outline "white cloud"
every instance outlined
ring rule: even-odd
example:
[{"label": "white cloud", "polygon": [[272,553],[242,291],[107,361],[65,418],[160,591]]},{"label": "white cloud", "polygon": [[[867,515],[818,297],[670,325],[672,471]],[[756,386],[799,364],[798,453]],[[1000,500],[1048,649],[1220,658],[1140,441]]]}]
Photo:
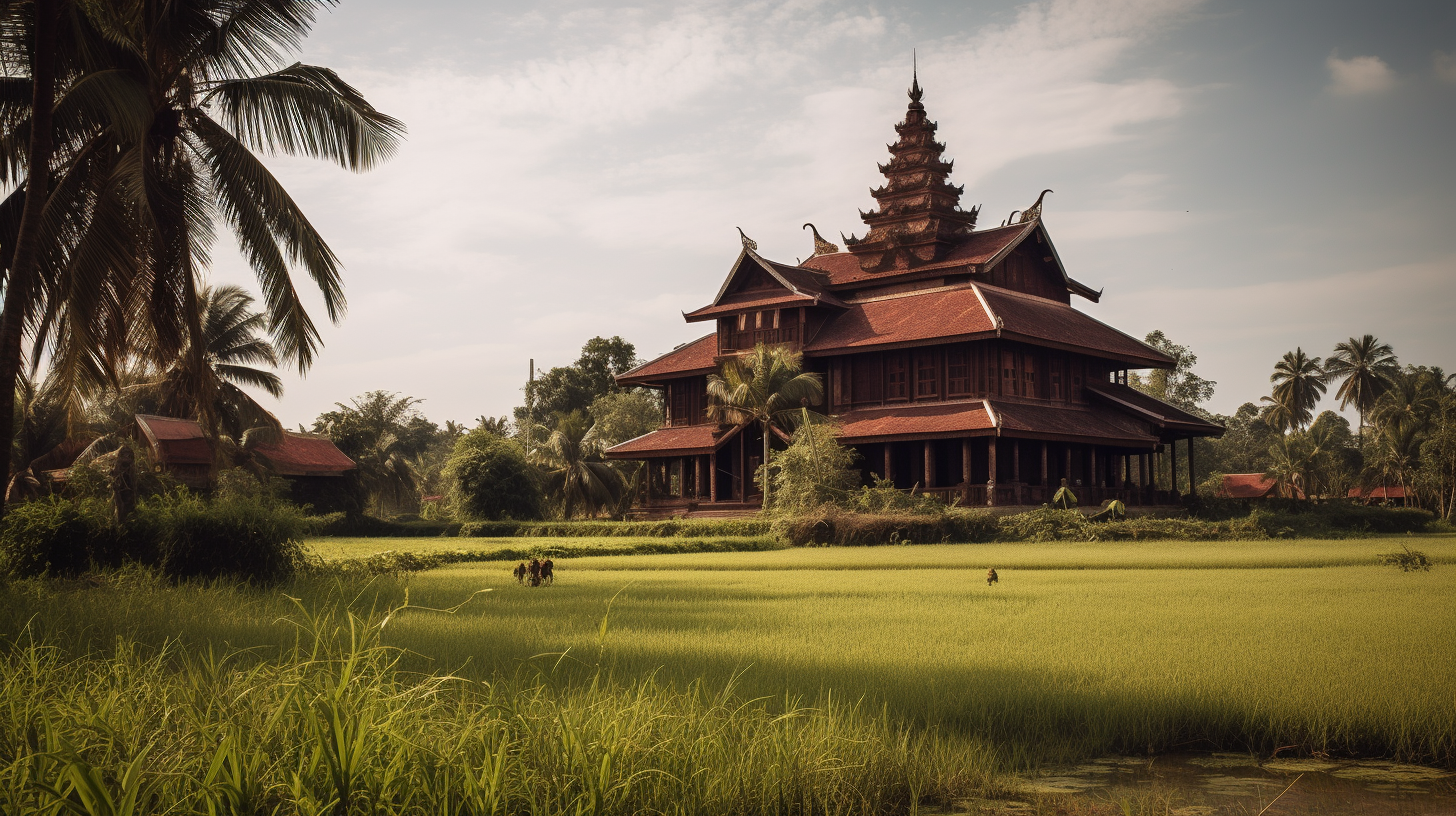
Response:
[{"label": "white cloud", "polygon": [[1432,65],[1435,76],[1441,81],[1452,84],[1456,84],[1456,53],[1449,53],[1441,51],[1435,51],[1432,57]]},{"label": "white cloud", "polygon": [[1342,59],[1333,54],[1325,61],[1331,79],[1328,91],[1341,95],[1362,95],[1380,93],[1394,87],[1396,80],[1395,72],[1382,60],[1375,56],[1358,56],[1347,59]]}]

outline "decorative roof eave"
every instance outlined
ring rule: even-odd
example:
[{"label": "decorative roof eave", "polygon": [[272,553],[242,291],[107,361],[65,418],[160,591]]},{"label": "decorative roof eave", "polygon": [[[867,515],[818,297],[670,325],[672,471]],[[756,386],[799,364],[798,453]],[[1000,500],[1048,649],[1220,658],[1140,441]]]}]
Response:
[{"label": "decorative roof eave", "polygon": [[618,450],[625,446],[665,430],[670,430],[675,426],[664,426],[609,448],[602,454],[607,459],[630,460],[639,460],[657,458],[665,458],[692,454],[713,453],[734,438],[753,421],[749,421],[731,426],[719,435],[714,436],[710,445],[668,448],[639,451],[630,450],[626,451]]},{"label": "decorative roof eave", "polygon": [[717,370],[716,364],[700,366],[667,372],[660,372],[645,375],[638,373],[674,355],[681,353],[698,343],[713,339],[716,350],[716,333],[705,335],[694,340],[683,343],[668,352],[625,372],[614,376],[614,380],[620,385],[649,386],[656,385],[659,381],[684,377],[713,372]]},{"label": "decorative roof eave", "polygon": [[1050,252],[1052,260],[1061,276],[1068,291],[1096,303],[1100,301],[1102,290],[1093,290],[1088,286],[1070,277],[1039,214],[1031,220],[1025,223],[1025,229],[992,257],[982,264],[978,265],[977,271],[983,274],[1002,261],[1026,239],[1039,231]]},{"label": "decorative roof eave", "polygon": [[794,265],[776,263],[764,258],[753,249],[745,244],[732,266],[728,275],[708,308],[720,305],[729,287],[740,270],[745,258],[750,258],[762,269],[789,291],[800,296],[813,299],[818,303],[841,307],[846,305],[826,291],[806,291],[782,275],[775,267],[780,266],[801,270],[810,276],[818,276],[823,274],[820,270],[816,270]]}]

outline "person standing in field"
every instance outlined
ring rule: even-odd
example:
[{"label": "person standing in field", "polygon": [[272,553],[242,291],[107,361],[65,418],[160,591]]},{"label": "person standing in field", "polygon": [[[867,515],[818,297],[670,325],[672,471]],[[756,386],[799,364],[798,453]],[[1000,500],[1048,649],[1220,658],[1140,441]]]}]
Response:
[{"label": "person standing in field", "polygon": [[542,564],[541,576],[543,581],[546,586],[551,586],[554,580],[554,563],[550,558],[546,558]]},{"label": "person standing in field", "polygon": [[517,567],[513,570],[513,574],[519,584],[524,585],[527,572],[527,567],[525,562],[520,562]]},{"label": "person standing in field", "polygon": [[539,559],[533,558],[530,562],[529,566],[530,582],[530,586],[538,588],[541,584],[541,571],[542,565]]},{"label": "person standing in field", "polygon": [[996,570],[994,568],[990,568],[986,576],[988,587],[994,585],[1000,580]]}]

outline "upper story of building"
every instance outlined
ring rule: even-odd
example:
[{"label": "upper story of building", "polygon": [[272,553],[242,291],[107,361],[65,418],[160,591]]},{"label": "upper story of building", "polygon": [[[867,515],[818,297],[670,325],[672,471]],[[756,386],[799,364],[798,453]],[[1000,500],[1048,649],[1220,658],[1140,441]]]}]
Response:
[{"label": "upper story of building", "polygon": [[886,183],[870,191],[877,207],[860,215],[869,229],[862,237],[843,237],[844,249],[823,238],[811,224],[814,253],[793,265],[764,258],[748,235],[712,302],[683,316],[689,322],[712,323],[713,332],[618,377],[620,383],[664,387],[669,425],[703,423],[705,378],[725,359],[761,344],[782,344],[804,353],[807,368],[826,377],[826,408],[830,413],[898,403],[943,402],[985,397],[1072,407],[1088,402],[1087,386],[1109,382],[1119,370],[1173,367],[1173,359],[1072,307],[1073,295],[1097,303],[1102,294],[1068,276],[1041,216],[1045,190],[1025,212],[1014,212],[999,226],[977,230],[979,207],[961,209],[962,188],[948,182],[954,163],[945,159],[916,80],[909,91],[910,103],[887,162],[879,166]]}]

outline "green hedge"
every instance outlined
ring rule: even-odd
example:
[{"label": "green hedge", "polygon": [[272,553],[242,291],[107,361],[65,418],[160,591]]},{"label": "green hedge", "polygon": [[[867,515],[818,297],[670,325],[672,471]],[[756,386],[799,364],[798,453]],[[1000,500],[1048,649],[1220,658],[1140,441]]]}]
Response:
[{"label": "green hedge", "polygon": [[235,496],[204,499],[182,490],[144,499],[123,526],[114,522],[109,504],[103,500],[48,497],[9,508],[0,536],[0,570],[13,577],[68,577],[96,568],[111,568],[130,563],[153,567],[174,578],[228,576],[244,580],[271,581],[289,576],[304,560],[301,540],[307,528],[304,516],[294,506],[254,496]]},{"label": "green hedge", "polygon": [[369,537],[416,537],[455,536],[471,538],[524,537],[615,537],[660,538],[747,537],[768,535],[772,524],[764,519],[711,519],[643,521],[480,521],[463,523],[431,521],[386,521],[367,516],[335,513],[308,519],[308,531],[314,536]]},{"label": "green hedge", "polygon": [[309,568],[325,575],[334,573],[393,574],[413,572],[456,563],[491,561],[524,561],[534,558],[568,559],[577,557],[699,553],[772,551],[785,548],[782,544],[768,537],[746,538],[671,538],[660,537],[583,546],[566,541],[552,547],[538,543],[524,546],[504,546],[423,553],[403,551],[389,551],[361,558],[325,562],[319,559],[311,563]]},{"label": "green hedge", "polygon": [[995,540],[998,532],[997,519],[987,512],[957,509],[937,514],[872,514],[856,513],[833,508],[826,508],[818,511],[776,520],[772,531],[780,539],[797,546],[815,545],[868,546],[887,544],[966,543]]}]

